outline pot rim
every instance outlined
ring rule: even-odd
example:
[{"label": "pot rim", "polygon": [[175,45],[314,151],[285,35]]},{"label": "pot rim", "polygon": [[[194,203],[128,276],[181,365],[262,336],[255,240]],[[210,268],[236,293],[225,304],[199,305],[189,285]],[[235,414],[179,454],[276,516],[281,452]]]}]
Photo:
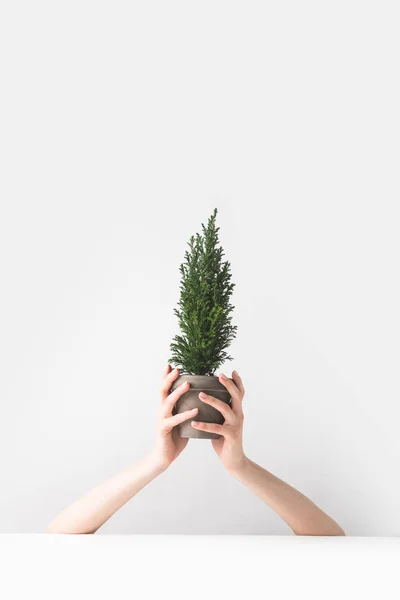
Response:
[{"label": "pot rim", "polygon": [[181,373],[180,372],[179,377],[189,377],[193,378],[208,379],[206,380],[213,379],[219,379],[219,376],[217,375],[198,375],[185,373]]},{"label": "pot rim", "polygon": [[[196,390],[204,391],[207,393],[211,393],[216,392],[219,394],[227,394],[230,398],[230,392],[226,388],[219,380],[217,376],[197,375],[191,375],[183,374],[173,381],[171,388],[173,390],[177,388],[183,381],[187,381],[191,384],[190,388],[185,394],[189,393]],[[206,381],[212,386],[207,386],[203,385]]]}]

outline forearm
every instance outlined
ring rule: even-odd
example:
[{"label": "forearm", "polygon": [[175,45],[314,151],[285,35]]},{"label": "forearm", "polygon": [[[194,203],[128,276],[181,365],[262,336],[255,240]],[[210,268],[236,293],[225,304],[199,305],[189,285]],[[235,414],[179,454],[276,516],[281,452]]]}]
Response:
[{"label": "forearm", "polygon": [[99,529],[113,514],[164,470],[152,453],[137,463],[97,487],[75,502],[54,519],[47,529],[51,533],[59,533],[76,534],[93,533]]},{"label": "forearm", "polygon": [[262,500],[286,522],[296,535],[332,536],[345,535],[339,525],[304,495],[252,461],[246,458],[242,466],[231,473]]}]

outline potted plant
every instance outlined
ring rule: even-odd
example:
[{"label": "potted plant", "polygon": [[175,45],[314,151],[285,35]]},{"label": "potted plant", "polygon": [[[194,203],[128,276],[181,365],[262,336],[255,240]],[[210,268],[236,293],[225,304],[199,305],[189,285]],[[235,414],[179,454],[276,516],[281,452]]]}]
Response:
[{"label": "potted plant", "polygon": [[[175,406],[175,414],[198,407],[197,421],[222,424],[224,420],[220,412],[200,400],[199,393],[203,391],[229,404],[231,399],[229,393],[214,374],[224,361],[233,359],[226,351],[236,336],[237,327],[232,324],[232,312],[234,308],[230,301],[235,284],[231,282],[230,262],[223,260],[224,252],[219,243],[219,229],[216,225],[217,210],[215,208],[206,225],[202,224],[202,234],[191,235],[180,271],[181,277],[179,306],[173,310],[179,321],[180,334],[175,336],[170,346],[171,352],[170,363],[179,368],[181,373],[172,386],[171,391],[186,381],[190,383],[189,389],[179,399]],[[180,437],[215,439],[218,435],[193,429],[190,420],[177,426]]]}]

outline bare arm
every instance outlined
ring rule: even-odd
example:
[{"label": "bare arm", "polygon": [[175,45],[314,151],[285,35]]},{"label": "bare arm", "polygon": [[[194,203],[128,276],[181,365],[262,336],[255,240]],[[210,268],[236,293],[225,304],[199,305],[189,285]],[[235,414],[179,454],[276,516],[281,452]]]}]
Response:
[{"label": "bare arm", "polygon": [[296,535],[336,536],[345,534],[339,525],[304,495],[246,457],[243,450],[242,441],[243,418],[242,404],[244,389],[241,379],[235,370],[231,380],[221,374],[219,380],[230,392],[232,399],[230,406],[211,396],[202,393],[199,395],[202,401],[213,406],[221,412],[225,419],[224,425],[191,422],[193,426],[198,429],[219,434],[221,438],[212,440],[213,446],[226,469],[276,512],[291,528]]},{"label": "bare arm", "polygon": [[89,492],[66,509],[51,522],[48,528],[49,533],[64,533],[75,534],[94,533],[120,508],[156,477],[168,468],[186,446],[188,440],[179,437],[172,427],[196,415],[197,409],[172,416],[172,410],[177,400],[188,388],[190,384],[185,384],[169,394],[172,383],[179,375],[178,369],[171,371],[169,364],[166,370],[161,387],[161,399],[158,423],[156,446],[153,452],[143,459]]},{"label": "bare arm", "polygon": [[47,529],[49,533],[68,533],[72,534],[87,533],[94,533],[120,508],[146,485],[160,474],[163,470],[158,463],[156,456],[150,455],[119,474],[106,481],[77,500],[54,519]]},{"label": "bare arm", "polygon": [[235,477],[262,500],[288,524],[296,535],[329,536],[345,535],[340,526],[309,499],[300,492],[252,461],[247,458],[241,468],[231,471],[231,474]]}]

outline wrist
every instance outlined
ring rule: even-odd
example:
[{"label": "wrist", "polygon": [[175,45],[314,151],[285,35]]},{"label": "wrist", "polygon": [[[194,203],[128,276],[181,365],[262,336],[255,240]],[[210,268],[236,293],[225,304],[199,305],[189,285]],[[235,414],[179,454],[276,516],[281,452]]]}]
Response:
[{"label": "wrist", "polygon": [[235,478],[239,478],[247,471],[250,464],[250,460],[244,453],[235,463],[228,467],[226,467],[228,472]]},{"label": "wrist", "polygon": [[157,450],[153,450],[146,458],[147,463],[150,470],[155,477],[159,475],[165,471],[171,464],[161,456],[160,456]]}]

